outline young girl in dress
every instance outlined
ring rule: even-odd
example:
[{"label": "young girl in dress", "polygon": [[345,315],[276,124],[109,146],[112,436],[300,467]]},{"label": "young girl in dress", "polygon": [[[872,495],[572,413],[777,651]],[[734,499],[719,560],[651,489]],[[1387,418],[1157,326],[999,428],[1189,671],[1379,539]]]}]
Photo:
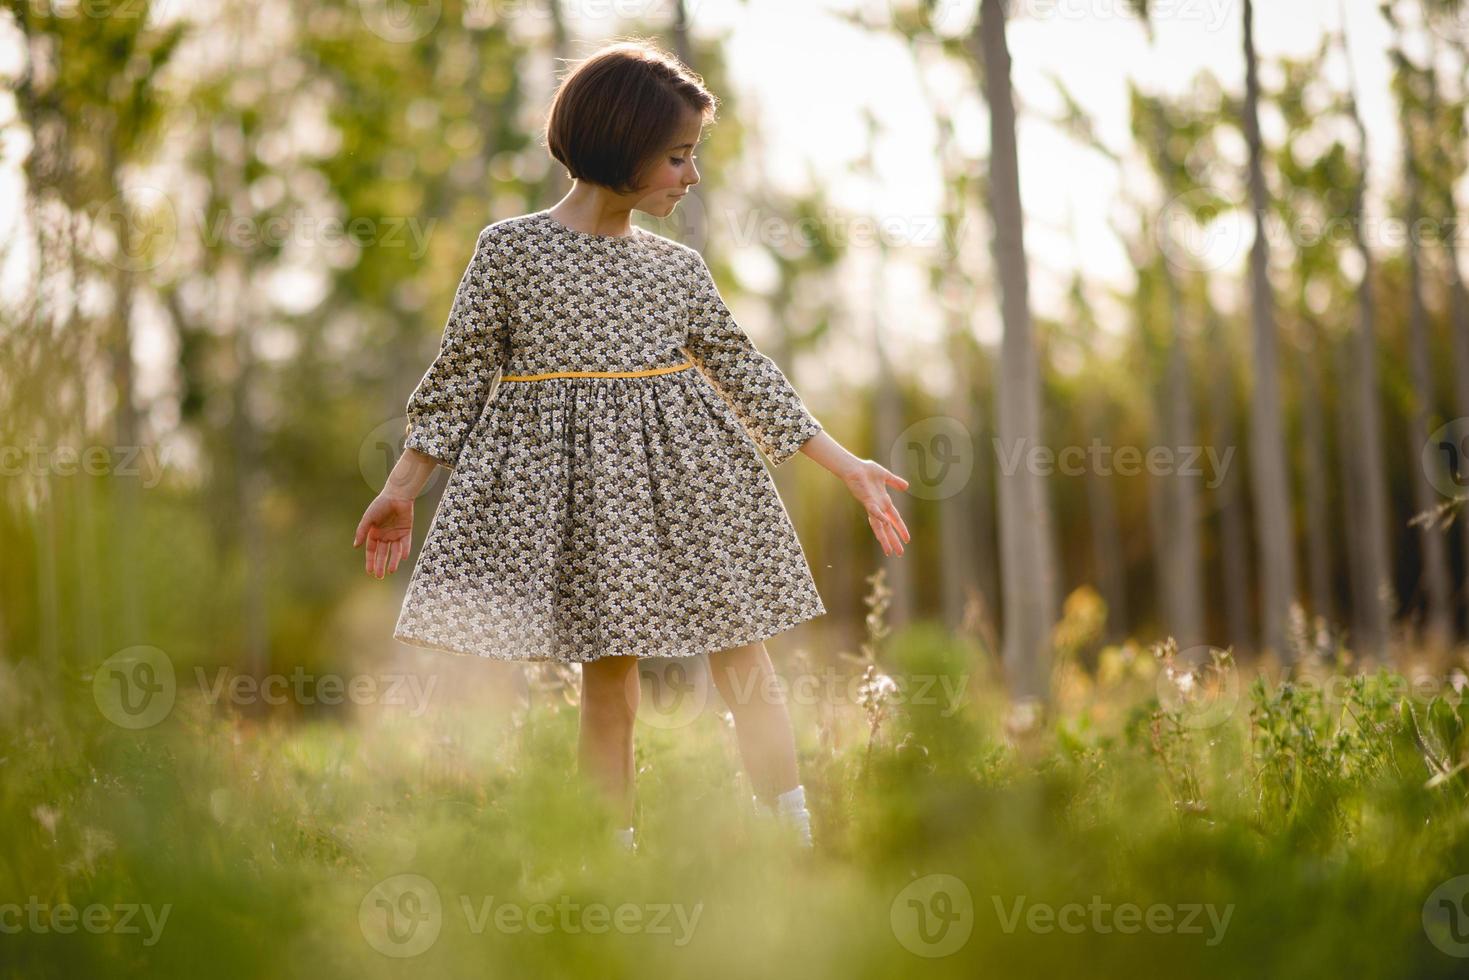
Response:
[{"label": "young girl in dress", "polygon": [[798,538],[760,454],[778,466],[799,451],[834,474],[861,504],[885,555],[901,555],[910,535],[886,488],[908,483],[873,460],[855,457],[823,430],[779,368],[756,348],[731,315],[698,251],[630,224],[633,210],[665,218],[700,180],[693,153],[718,104],[691,69],[649,43],[625,40],[599,50],[563,79],[551,106],[545,134],[549,151],[574,180],[571,190],[552,208],[491,223],[481,231],[454,300],[438,354],[408,400],[405,450],[357,528],[353,547],[365,545],[365,570],[381,580],[411,551],[414,500],[439,464],[453,470],[414,566],[394,635],[412,645],[504,660],[581,663],[580,769],[608,794],[619,817],[619,841],[633,849],[633,734],[639,699],[638,658],[707,656],[713,680],[732,713],[757,812],[779,814],[810,847],[810,827],[789,718],[763,640],[825,611]]}]

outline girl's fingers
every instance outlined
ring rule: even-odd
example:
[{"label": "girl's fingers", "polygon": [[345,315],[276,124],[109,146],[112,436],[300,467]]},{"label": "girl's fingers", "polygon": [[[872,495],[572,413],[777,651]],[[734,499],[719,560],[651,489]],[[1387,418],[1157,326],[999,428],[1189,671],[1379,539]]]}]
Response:
[{"label": "girl's fingers", "polygon": [[883,520],[874,517],[870,519],[875,534],[883,548],[885,555],[890,556],[894,554],[895,543],[891,531]]},{"label": "girl's fingers", "polygon": [[911,537],[901,516],[894,503],[889,499],[886,503],[886,511],[895,527],[900,533],[904,541],[910,541]]},{"label": "girl's fingers", "polygon": [[892,511],[892,516],[887,516],[887,533],[893,537],[893,547],[898,548],[898,555],[903,553],[903,542],[906,538],[907,528],[902,526],[902,517],[898,517],[898,513],[890,500],[887,504],[887,510]]},{"label": "girl's fingers", "polygon": [[882,503],[874,507],[870,513],[892,529],[895,535],[902,540],[909,540],[906,527],[891,500],[884,497]]},{"label": "girl's fingers", "polygon": [[379,530],[374,528],[370,535],[371,539],[371,550],[368,573],[377,577],[381,577],[381,569],[390,543],[384,540]]},{"label": "girl's fingers", "polygon": [[907,480],[888,471],[884,470],[885,482],[899,489],[906,490],[909,484]]}]

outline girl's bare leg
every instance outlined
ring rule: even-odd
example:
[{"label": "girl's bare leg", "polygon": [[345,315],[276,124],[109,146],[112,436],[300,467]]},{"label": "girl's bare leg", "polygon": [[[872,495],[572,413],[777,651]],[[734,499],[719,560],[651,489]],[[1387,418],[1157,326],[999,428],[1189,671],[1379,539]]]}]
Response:
[{"label": "girl's bare leg", "polygon": [[610,799],[623,827],[632,825],[634,817],[633,799],[634,775],[633,736],[640,695],[636,656],[610,656],[583,663],[579,725],[579,767],[584,777],[589,777]]},{"label": "girl's bare leg", "polygon": [[778,680],[763,641],[710,653],[708,660],[715,684],[733,716],[742,758],[755,793],[768,802],[798,784],[798,770],[792,726]]}]

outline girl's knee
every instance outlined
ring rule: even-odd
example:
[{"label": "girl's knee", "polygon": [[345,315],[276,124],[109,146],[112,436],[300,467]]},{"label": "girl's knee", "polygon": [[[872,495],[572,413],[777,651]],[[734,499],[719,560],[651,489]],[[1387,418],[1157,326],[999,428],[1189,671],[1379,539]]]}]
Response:
[{"label": "girl's knee", "polygon": [[763,640],[754,643],[719,651],[709,656],[710,672],[722,698],[735,714],[753,699],[768,696],[764,689],[773,680],[773,672]]}]

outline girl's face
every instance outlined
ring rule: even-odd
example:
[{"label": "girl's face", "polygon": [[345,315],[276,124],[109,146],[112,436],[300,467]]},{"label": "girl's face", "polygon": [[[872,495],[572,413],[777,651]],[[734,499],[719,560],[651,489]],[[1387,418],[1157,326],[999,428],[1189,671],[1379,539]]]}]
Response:
[{"label": "girl's face", "polygon": [[637,205],[638,209],[660,217],[666,217],[683,197],[700,179],[695,160],[694,148],[699,144],[703,123],[696,118],[690,125],[680,130],[663,153],[649,162],[644,178],[644,185]]}]

